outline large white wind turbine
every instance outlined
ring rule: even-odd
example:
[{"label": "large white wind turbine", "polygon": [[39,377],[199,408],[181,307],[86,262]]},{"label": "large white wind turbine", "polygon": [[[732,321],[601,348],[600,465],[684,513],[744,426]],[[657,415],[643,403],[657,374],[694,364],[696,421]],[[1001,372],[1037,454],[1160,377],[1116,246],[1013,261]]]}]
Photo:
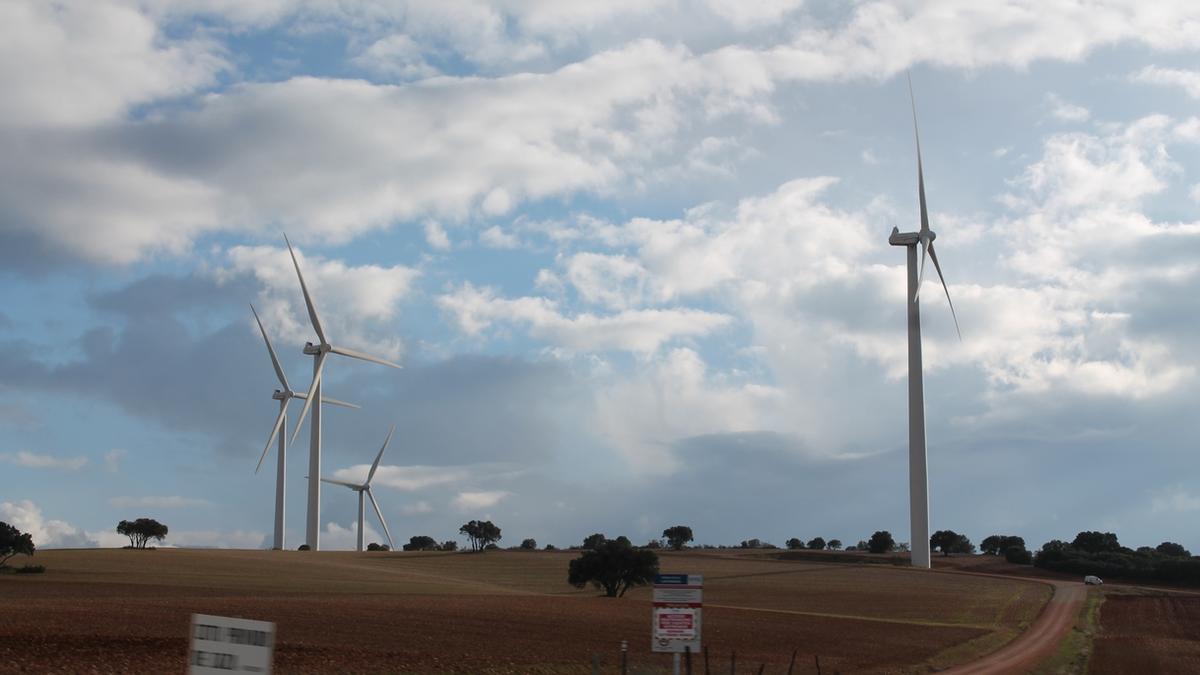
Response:
[{"label": "large white wind turbine", "polygon": [[365,512],[364,506],[364,493],[370,501],[377,515],[387,537],[389,548],[395,548],[381,511],[371,491],[370,484],[395,429],[393,424],[373,464],[365,481],[360,484],[332,479],[322,478],[321,481],[344,486],[358,493],[358,517],[357,548],[360,552],[364,550]]},{"label": "large white wind turbine", "polygon": [[[928,476],[926,445],[919,298],[926,256],[932,261],[945,291],[960,341],[961,334],[950,296],[933,245],[936,235],[929,227],[924,185],[923,172],[915,107],[910,80],[909,84],[918,162],[918,190],[920,217],[920,231],[901,233],[895,226],[889,238],[890,245],[907,247],[907,299],[909,366],[909,460],[911,540],[911,560],[914,567],[929,568],[931,564],[929,522]],[[918,264],[916,247],[921,246],[921,257]]]},{"label": "large white wind turbine", "polygon": [[314,357],[313,378],[308,391],[309,395],[300,413],[291,441],[295,442],[306,416],[311,412],[310,437],[309,479],[307,503],[306,542],[313,551],[319,550],[320,526],[321,407],[313,403],[322,401],[322,375],[328,353],[332,353],[397,368],[401,367],[395,363],[354,350],[329,344],[289,240],[284,235],[300,284],[310,320],[319,340],[319,344],[306,343],[303,352]]},{"label": "large white wind turbine", "polygon": [[[285,528],[285,484],[287,440],[286,433],[286,415],[288,404],[292,398],[307,398],[306,393],[292,390],[287,380],[272,344],[256,311],[251,304],[251,309],[266,345],[276,374],[282,388],[274,391],[272,398],[280,402],[279,412],[256,467],[255,474],[260,470],[273,442],[278,435],[277,475],[273,547],[277,551],[285,548],[284,536]],[[358,408],[359,406],[325,397],[321,403],[350,408]]]}]

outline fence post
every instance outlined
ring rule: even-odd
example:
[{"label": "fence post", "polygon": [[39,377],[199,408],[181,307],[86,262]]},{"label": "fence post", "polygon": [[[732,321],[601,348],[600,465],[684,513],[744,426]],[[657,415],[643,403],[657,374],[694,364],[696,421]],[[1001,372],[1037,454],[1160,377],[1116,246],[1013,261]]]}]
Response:
[{"label": "fence post", "polygon": [[627,660],[628,646],[626,640],[621,640],[621,675],[627,675],[627,667],[628,669]]},{"label": "fence post", "polygon": [[692,675],[692,662],[690,645],[685,645],[684,657],[685,661],[685,669],[686,675]]},{"label": "fence post", "polygon": [[819,659],[819,655],[814,655],[815,663],[816,665],[817,675],[821,675],[821,669]]},{"label": "fence post", "polygon": [[736,650],[732,650],[731,653],[730,671],[730,675],[735,675],[736,671]]},{"label": "fence post", "polygon": [[709,664],[709,651],[708,646],[706,643],[703,647],[704,667],[704,675],[710,675]]},{"label": "fence post", "polygon": [[786,675],[792,675],[794,668],[795,663],[798,650],[794,650],[790,661],[788,670]]}]

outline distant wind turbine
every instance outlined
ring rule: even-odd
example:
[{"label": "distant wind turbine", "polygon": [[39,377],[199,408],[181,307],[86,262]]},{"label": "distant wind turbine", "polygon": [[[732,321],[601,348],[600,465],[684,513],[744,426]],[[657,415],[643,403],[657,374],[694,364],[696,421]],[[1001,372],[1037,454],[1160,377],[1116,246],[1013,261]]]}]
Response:
[{"label": "distant wind turbine", "polygon": [[395,425],[393,425],[373,463],[366,479],[362,484],[332,479],[321,478],[321,481],[346,487],[358,493],[358,514],[357,551],[364,551],[364,539],[365,523],[364,494],[370,501],[377,515],[387,537],[389,548],[394,548],[391,536],[381,511],[371,491],[370,484],[375,474],[385,450],[395,429]]},{"label": "distant wind turbine", "polygon": [[[276,374],[282,388],[274,391],[272,398],[280,402],[279,412],[266,443],[255,470],[256,475],[261,468],[274,440],[278,436],[278,448],[276,494],[273,548],[282,551],[285,547],[284,537],[285,527],[285,484],[287,440],[286,435],[286,416],[288,404],[292,398],[307,399],[306,392],[293,391],[290,387],[272,344],[257,312],[251,303],[251,308],[267,348]],[[325,397],[321,403],[350,408],[358,408],[359,406]]]},{"label": "distant wind turbine", "polygon": [[[911,558],[913,567],[929,568],[931,564],[929,521],[928,477],[923,390],[923,375],[919,299],[926,257],[931,259],[944,289],[959,338],[961,334],[948,289],[933,245],[936,235],[929,226],[915,104],[910,77],[909,86],[918,161],[918,191],[920,215],[920,228],[918,232],[901,233],[895,226],[889,238],[890,245],[907,247],[907,263],[908,285],[907,300],[909,364],[909,453]],[[921,248],[919,267],[916,248],[919,244]]]},{"label": "distant wind turbine", "polygon": [[401,367],[395,363],[354,350],[330,344],[326,336],[289,240],[284,236],[298,277],[310,320],[319,340],[319,344],[306,343],[303,353],[315,357],[313,367],[313,378],[308,391],[309,395],[300,413],[291,441],[294,442],[306,417],[311,410],[310,438],[309,481],[307,501],[306,542],[312,551],[319,550],[320,526],[320,482],[321,452],[321,410],[319,405],[314,406],[314,401],[320,402],[322,398],[322,375],[327,356],[331,352],[345,356],[397,368]]}]

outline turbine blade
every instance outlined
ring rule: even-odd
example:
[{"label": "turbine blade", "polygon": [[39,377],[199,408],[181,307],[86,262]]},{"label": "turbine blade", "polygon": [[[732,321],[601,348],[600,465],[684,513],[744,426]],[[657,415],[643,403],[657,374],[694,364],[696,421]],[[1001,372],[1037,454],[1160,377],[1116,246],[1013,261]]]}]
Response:
[{"label": "turbine blade", "polygon": [[[324,396],[322,396],[322,404],[327,405],[331,405],[355,409],[361,409],[359,405],[342,401]],[[308,400],[307,392],[292,392],[292,396],[304,400]]]},{"label": "turbine blade", "polygon": [[371,468],[365,483],[368,487],[376,472],[377,468],[395,430],[395,425],[392,425],[386,438]]},{"label": "turbine blade", "polygon": [[338,354],[349,357],[380,364],[399,369],[403,367],[398,364],[351,349],[335,346],[331,346],[331,351]]},{"label": "turbine blade", "polygon": [[355,409],[361,409],[359,405],[338,400],[322,396],[322,404]]},{"label": "turbine blade", "polygon": [[923,176],[923,167],[915,105],[915,97],[912,90],[911,75],[908,75],[908,84],[910,95],[910,102],[912,109],[914,132],[916,144],[918,163],[918,186],[921,224],[920,232],[923,234],[929,230],[927,210]]},{"label": "turbine blade", "polygon": [[932,261],[943,286],[949,305],[960,342],[962,341],[962,335],[950,295],[935,252],[931,242],[929,248],[930,257]]},{"label": "turbine blade", "polygon": [[284,236],[286,242],[294,264],[299,279],[310,320],[317,334],[321,344],[328,344],[312,300],[301,272],[293,249],[285,233]]},{"label": "turbine blade", "polygon": [[290,390],[286,377],[260,318],[252,304],[250,306],[255,318],[268,350],[275,371],[284,391]]},{"label": "turbine blade", "polygon": [[918,301],[923,282],[926,260],[928,253],[928,247],[932,245],[924,236],[919,239],[922,249],[922,253],[919,268],[918,281],[916,289],[914,293],[914,302]]},{"label": "turbine blade", "polygon": [[269,437],[256,467],[255,472],[257,474],[261,467],[284,421],[286,414],[286,406],[281,406],[280,410]]},{"label": "turbine blade", "polygon": [[320,478],[320,481],[324,482],[343,486],[354,489],[358,489],[364,487],[360,484],[354,483],[333,479],[324,478]]},{"label": "turbine blade", "polygon": [[389,543],[389,548],[394,549],[394,544],[390,535],[390,532],[384,519],[381,511],[368,485],[365,491],[379,519]]},{"label": "turbine blade", "polygon": [[[304,405],[301,410],[295,429],[288,444],[294,443],[300,431],[314,400],[312,397],[306,396]],[[310,385],[309,391],[315,390],[320,383],[327,352],[322,352],[317,357],[317,364],[313,379]]]}]

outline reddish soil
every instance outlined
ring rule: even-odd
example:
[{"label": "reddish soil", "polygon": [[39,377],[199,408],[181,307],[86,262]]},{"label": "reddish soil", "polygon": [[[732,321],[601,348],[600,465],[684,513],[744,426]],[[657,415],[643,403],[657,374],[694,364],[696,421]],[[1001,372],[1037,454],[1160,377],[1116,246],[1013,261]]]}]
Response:
[{"label": "reddish soil", "polygon": [[1104,675],[1135,672],[1141,675],[1200,672],[1200,595],[1162,594],[1141,595],[1108,593],[1100,609],[1101,634],[1093,641],[1093,652],[1089,665],[1089,674]]},{"label": "reddish soil", "polygon": [[[632,663],[665,663],[666,657],[649,655],[647,634],[649,604],[642,600],[535,596],[370,595],[356,594],[325,595],[229,593],[140,585],[42,585],[34,596],[19,584],[6,584],[6,600],[26,610],[0,617],[0,672],[164,672],[184,663],[188,647],[185,637],[192,612],[229,616],[248,616],[277,623],[276,666],[280,672],[457,672],[484,673],[589,671],[592,654],[601,654],[604,663],[614,664],[621,639],[629,640]],[[730,647],[737,650],[739,663],[785,667],[793,648],[809,663],[814,653],[833,671],[892,672],[898,665],[919,663],[940,650],[983,634],[982,630],[815,617],[709,607],[704,611],[706,639],[725,661]]]},{"label": "reddish soil", "polygon": [[[275,663],[278,672],[589,673],[594,657],[608,671],[617,664],[621,640],[628,640],[631,672],[666,669],[670,656],[649,653],[649,593],[644,588],[617,601],[570,589],[563,581],[564,556],[507,554],[429,558],[399,554],[274,554],[270,552],[159,552],[139,556],[116,552],[47,552],[47,575],[0,577],[0,594],[9,610],[0,614],[0,672],[179,672],[186,659],[191,613],[246,617],[277,623]],[[715,600],[704,609],[704,634],[716,669],[727,672],[730,652],[736,649],[739,668],[782,672],[796,649],[798,672],[810,672],[816,654],[825,672],[923,672],[937,654],[1011,625],[999,607],[984,612],[991,599],[1003,597],[1034,610],[1041,600],[1022,598],[1023,583],[897,571],[886,572],[846,566],[815,568],[750,560],[667,557],[674,564],[703,570]],[[937,612],[914,618],[901,611],[942,586],[949,590]],[[823,592],[832,585],[842,594],[837,606]],[[771,598],[770,586],[790,601]]]}]

